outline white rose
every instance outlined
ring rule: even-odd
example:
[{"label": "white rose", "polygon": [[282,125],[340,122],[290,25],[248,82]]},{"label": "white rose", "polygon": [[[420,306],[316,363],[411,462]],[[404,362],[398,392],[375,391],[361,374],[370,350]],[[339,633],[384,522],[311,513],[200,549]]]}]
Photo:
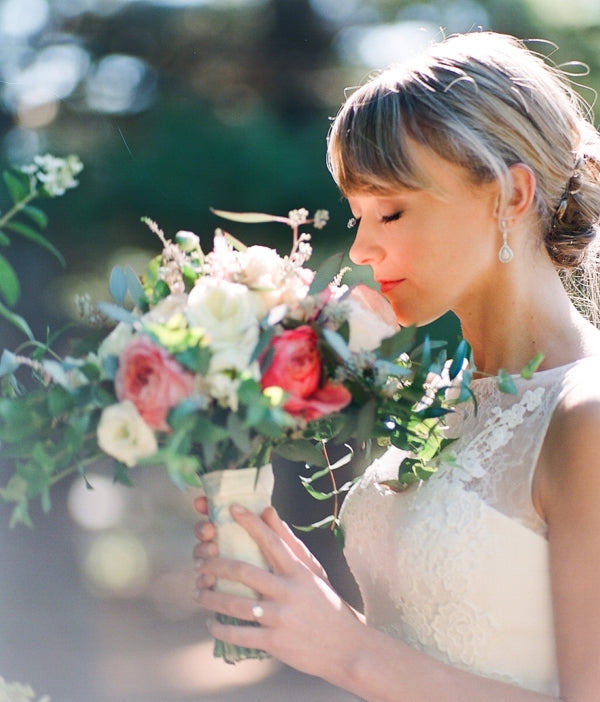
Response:
[{"label": "white rose", "polygon": [[211,350],[216,351],[223,348],[237,347],[240,354],[251,353],[258,339],[259,328],[257,318],[257,307],[253,296],[246,286],[220,279],[205,277],[199,279],[189,295],[186,315],[190,326],[202,329],[208,337]]},{"label": "white rose", "polygon": [[97,438],[99,447],[106,453],[130,467],[135,466],[140,459],[153,455],[159,449],[154,433],[144,421],[132,401],[126,400],[120,403],[104,408],[97,429]]},{"label": "white rose", "polygon": [[121,321],[106,338],[101,343],[98,350],[98,356],[102,362],[106,357],[115,356],[119,357],[122,352],[125,348],[130,343],[134,336],[134,332],[131,325]]},{"label": "white rose", "polygon": [[165,324],[172,318],[178,314],[184,313],[187,300],[187,295],[183,293],[177,293],[168,296],[162,300],[151,310],[144,317],[144,321],[148,321],[161,324]]},{"label": "white rose", "polygon": [[379,347],[383,339],[391,336],[399,330],[399,326],[392,308],[386,298],[376,291],[364,285],[359,285],[352,289],[347,299],[349,307],[349,325],[350,329],[349,344],[350,350],[354,352],[371,351]]}]

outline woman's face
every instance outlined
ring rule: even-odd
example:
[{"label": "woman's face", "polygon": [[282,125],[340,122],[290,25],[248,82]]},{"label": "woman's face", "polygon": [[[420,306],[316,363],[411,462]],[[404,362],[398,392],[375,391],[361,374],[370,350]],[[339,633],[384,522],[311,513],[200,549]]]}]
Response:
[{"label": "woman's face", "polygon": [[496,181],[480,186],[473,186],[467,179],[463,169],[438,157],[419,145],[414,145],[414,154],[420,165],[432,178],[443,195],[427,190],[394,189],[383,194],[360,191],[349,195],[348,201],[358,228],[349,254],[353,262],[360,265],[369,265],[382,292],[390,300],[400,324],[404,326],[428,324],[451,309],[460,316],[468,313],[469,305],[485,302],[500,266],[498,255],[501,239],[498,223],[498,206],[500,189]]}]

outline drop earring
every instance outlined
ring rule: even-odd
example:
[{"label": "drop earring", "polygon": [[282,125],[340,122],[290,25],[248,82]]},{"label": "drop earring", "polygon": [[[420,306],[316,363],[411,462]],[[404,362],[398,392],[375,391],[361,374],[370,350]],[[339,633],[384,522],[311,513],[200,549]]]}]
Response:
[{"label": "drop earring", "polygon": [[513,259],[514,253],[511,247],[507,244],[508,233],[508,229],[506,220],[502,219],[500,221],[500,227],[502,235],[503,243],[499,251],[498,256],[500,263],[509,263]]}]

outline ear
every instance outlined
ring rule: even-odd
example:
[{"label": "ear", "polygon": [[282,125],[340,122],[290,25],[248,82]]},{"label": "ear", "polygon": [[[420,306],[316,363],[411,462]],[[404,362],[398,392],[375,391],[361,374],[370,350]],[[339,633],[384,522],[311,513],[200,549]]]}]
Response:
[{"label": "ear", "polygon": [[518,220],[528,213],[534,201],[537,187],[537,180],[533,172],[530,167],[522,163],[518,163],[511,166],[509,169],[512,182],[510,194],[508,201],[501,214],[503,219],[511,220]]}]

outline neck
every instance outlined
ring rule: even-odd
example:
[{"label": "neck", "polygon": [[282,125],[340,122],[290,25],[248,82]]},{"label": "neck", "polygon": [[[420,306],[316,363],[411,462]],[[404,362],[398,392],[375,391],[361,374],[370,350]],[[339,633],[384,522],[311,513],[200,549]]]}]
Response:
[{"label": "neck", "polygon": [[475,365],[480,372],[494,375],[501,369],[516,374],[540,352],[545,356],[540,369],[560,366],[586,356],[600,353],[600,332],[582,317],[573,306],[556,271],[549,263],[537,266],[535,271],[519,270],[519,264],[510,269],[515,260],[501,269],[499,283],[473,297],[475,303],[455,310],[460,320],[464,336],[471,345]]}]

